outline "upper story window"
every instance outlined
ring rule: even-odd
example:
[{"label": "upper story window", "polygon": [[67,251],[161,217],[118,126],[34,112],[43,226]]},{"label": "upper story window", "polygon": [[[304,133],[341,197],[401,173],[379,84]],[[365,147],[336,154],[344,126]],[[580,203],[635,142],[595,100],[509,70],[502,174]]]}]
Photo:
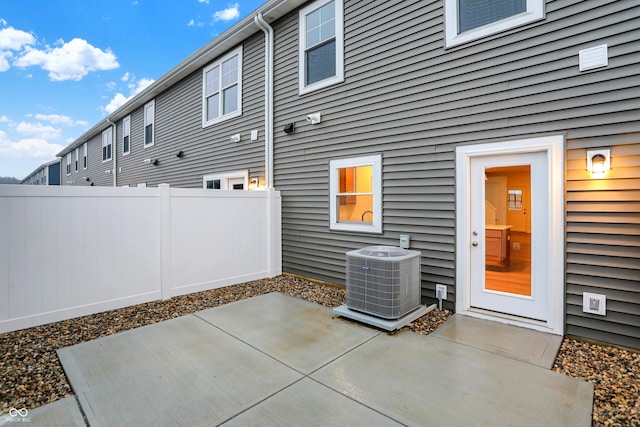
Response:
[{"label": "upper story window", "polygon": [[344,81],[344,35],[343,0],[319,0],[302,9],[299,13],[299,93],[303,94]]},{"label": "upper story window", "polygon": [[72,156],[71,152],[69,152],[66,157],[66,175],[70,175],[71,173],[71,168]]},{"label": "upper story window", "polygon": [[155,100],[148,102],[144,107],[144,148],[149,147],[154,145],[154,132],[155,110]]},{"label": "upper story window", "polygon": [[446,46],[452,46],[480,38],[525,24],[544,17],[544,0],[445,0],[446,38]]},{"label": "upper story window", "polygon": [[128,116],[123,119],[122,125],[123,127],[123,139],[122,143],[123,149],[123,155],[126,155],[130,153],[130,116]]},{"label": "upper story window", "polygon": [[88,145],[86,141],[83,145],[83,169],[85,169],[86,170],[88,166]]},{"label": "upper story window", "polygon": [[112,135],[113,131],[112,127],[110,127],[102,132],[102,162],[110,161],[112,158]]},{"label": "upper story window", "polygon": [[382,162],[380,154],[355,158],[334,160],[330,161],[330,229],[335,230],[378,233],[382,233],[382,187],[381,168]]},{"label": "upper story window", "polygon": [[74,159],[75,172],[77,173],[79,169],[79,147],[74,150],[74,154],[75,160]]},{"label": "upper story window", "polygon": [[242,47],[241,47],[226,55],[216,62],[203,69],[203,127],[237,116],[241,115],[242,93]]}]

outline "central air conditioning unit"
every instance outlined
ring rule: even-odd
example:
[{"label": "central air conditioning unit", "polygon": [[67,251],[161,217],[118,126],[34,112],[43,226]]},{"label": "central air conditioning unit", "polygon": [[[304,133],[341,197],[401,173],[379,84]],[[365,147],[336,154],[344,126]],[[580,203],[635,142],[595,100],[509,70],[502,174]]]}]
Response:
[{"label": "central air conditioning unit", "polygon": [[347,252],[346,285],[346,306],[350,309],[386,319],[397,319],[414,310],[420,306],[421,290],[420,252],[392,246],[370,246],[358,250]]}]

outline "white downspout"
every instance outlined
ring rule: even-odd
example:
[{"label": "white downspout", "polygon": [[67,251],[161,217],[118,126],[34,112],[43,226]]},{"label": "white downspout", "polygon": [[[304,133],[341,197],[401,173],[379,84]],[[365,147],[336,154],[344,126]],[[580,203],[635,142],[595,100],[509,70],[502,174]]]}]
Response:
[{"label": "white downspout", "polygon": [[267,235],[267,248],[265,256],[267,262],[268,276],[273,278],[281,268],[281,260],[279,266],[275,265],[282,256],[274,256],[274,252],[280,242],[274,242],[274,236],[279,235],[273,231],[282,226],[280,223],[275,224],[273,212],[274,207],[273,202],[275,195],[273,188],[273,94],[274,42],[274,33],[273,29],[264,19],[260,12],[254,18],[255,23],[265,34],[265,185],[267,192],[267,213],[266,217]]},{"label": "white downspout", "polygon": [[117,130],[116,123],[112,122],[108,116],[105,120],[113,127],[112,136],[112,148],[113,170],[113,187],[117,187],[117,161],[116,138],[116,132]]},{"label": "white downspout", "polygon": [[263,19],[262,13],[258,13],[253,19],[256,24],[265,34],[265,185],[267,189],[273,189],[273,83],[274,53],[274,32],[272,27]]}]

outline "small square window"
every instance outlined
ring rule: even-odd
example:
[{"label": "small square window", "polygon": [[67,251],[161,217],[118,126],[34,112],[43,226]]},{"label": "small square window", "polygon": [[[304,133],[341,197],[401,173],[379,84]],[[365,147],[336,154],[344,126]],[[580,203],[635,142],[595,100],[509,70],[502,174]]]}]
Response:
[{"label": "small square window", "polygon": [[334,160],[330,162],[330,228],[334,230],[382,233],[382,200],[381,155],[370,156],[348,159]]}]

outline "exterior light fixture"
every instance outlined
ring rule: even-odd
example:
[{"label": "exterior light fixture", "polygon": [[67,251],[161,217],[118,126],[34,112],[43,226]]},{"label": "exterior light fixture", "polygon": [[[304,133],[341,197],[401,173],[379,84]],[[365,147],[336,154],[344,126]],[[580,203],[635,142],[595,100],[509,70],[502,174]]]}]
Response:
[{"label": "exterior light fixture", "polygon": [[177,152],[176,157],[178,158],[182,158],[184,156],[184,152],[181,150]]},{"label": "exterior light fixture", "polygon": [[249,185],[249,190],[254,190],[258,189],[258,178],[252,178]]},{"label": "exterior light fixture", "polygon": [[587,151],[587,170],[594,175],[601,176],[610,170],[610,149],[605,149],[603,150],[595,150]]},{"label": "exterior light fixture", "polygon": [[152,165],[157,166],[158,166],[159,162],[159,160],[158,159],[154,159],[151,163]]},{"label": "exterior light fixture", "polygon": [[307,115],[306,120],[312,125],[321,123],[321,113],[315,113]]},{"label": "exterior light fixture", "polygon": [[289,123],[285,124],[283,129],[285,134],[290,134],[294,132],[294,126],[295,126],[293,122],[291,123]]}]

